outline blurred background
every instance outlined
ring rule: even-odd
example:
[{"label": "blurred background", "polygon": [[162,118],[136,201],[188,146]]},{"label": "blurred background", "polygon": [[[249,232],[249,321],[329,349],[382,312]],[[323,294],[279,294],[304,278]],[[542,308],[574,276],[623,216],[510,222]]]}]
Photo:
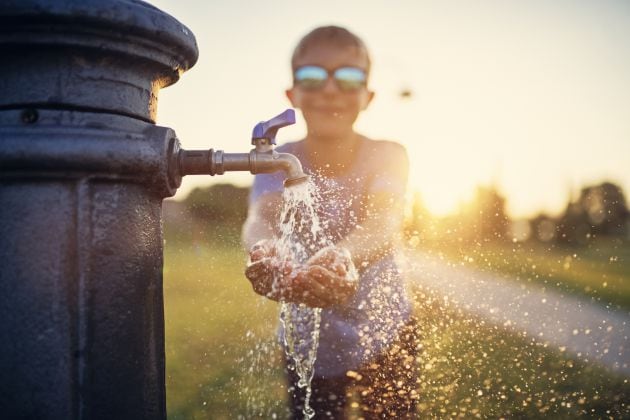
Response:
[{"label": "blurred background", "polygon": [[[151,2],[187,24],[197,37],[201,55],[197,64],[176,86],[162,91],[158,113],[159,123],[175,128],[185,148],[210,147],[232,151],[248,149],[252,126],[275,115],[290,105],[283,94],[291,82],[289,59],[296,42],[312,28],[326,23],[346,26],[364,38],[373,55],[371,86],[376,92],[375,100],[358,122],[358,128],[368,136],[397,140],[405,145],[413,159],[410,189],[418,191],[431,213],[451,213],[459,204],[472,198],[476,186],[494,184],[507,198],[507,212],[513,217],[531,216],[540,210],[560,214],[570,197],[578,195],[581,187],[608,179],[629,190],[630,114],[630,5],[625,1],[488,1],[478,4],[462,1],[435,2],[419,1],[321,1],[310,3],[277,0],[258,4],[235,1],[158,0]],[[299,139],[305,131],[301,120],[294,127],[281,130],[280,141]],[[184,198],[195,185],[211,183],[210,179],[186,179],[176,198]],[[248,174],[226,174],[220,181],[247,185],[252,180]]]},{"label": "blurred background", "polygon": [[[630,186],[630,5],[625,1],[490,1],[473,3],[462,1],[365,1],[271,2],[155,0],[150,2],[175,17],[194,31],[200,48],[199,63],[176,84],[160,93],[158,124],[175,128],[184,149],[214,148],[232,152],[248,152],[252,127],[289,107],[283,91],[291,84],[289,58],[299,38],[316,26],[334,24],[349,28],[363,38],[372,52],[373,68],[370,83],[377,97],[356,125],[368,137],[397,140],[406,146],[411,160],[404,242],[409,267],[427,258],[484,275],[500,276],[506,282],[575,298],[630,319],[630,220],[627,197]],[[164,204],[168,411],[171,418],[285,418],[286,392],[278,362],[281,351],[274,338],[278,305],[255,296],[242,274],[246,254],[238,242],[252,175],[230,173],[217,177],[186,177],[177,195]],[[447,303],[416,280],[410,283],[422,322],[423,347],[420,408],[427,417],[629,417],[630,388],[627,375],[525,333],[503,328]],[[301,138],[305,132],[303,121],[280,131],[278,143]],[[625,352],[620,363],[630,363]]]}]

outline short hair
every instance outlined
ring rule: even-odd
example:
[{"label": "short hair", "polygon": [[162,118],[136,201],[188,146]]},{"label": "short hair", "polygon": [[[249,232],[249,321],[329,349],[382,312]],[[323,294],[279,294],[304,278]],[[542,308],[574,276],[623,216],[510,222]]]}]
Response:
[{"label": "short hair", "polygon": [[294,50],[291,60],[292,69],[295,70],[296,66],[296,61],[310,48],[319,44],[326,44],[341,48],[350,47],[354,47],[363,52],[367,60],[367,67],[365,70],[369,73],[371,64],[370,55],[366,45],[361,38],[356,35],[345,28],[337,26],[322,26],[314,29],[305,35],[300,41]]}]

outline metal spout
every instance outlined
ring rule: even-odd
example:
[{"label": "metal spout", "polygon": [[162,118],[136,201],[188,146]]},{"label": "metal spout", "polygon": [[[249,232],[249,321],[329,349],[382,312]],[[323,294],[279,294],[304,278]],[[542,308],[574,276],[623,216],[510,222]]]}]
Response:
[{"label": "metal spout", "polygon": [[182,176],[199,174],[214,175],[220,175],[228,171],[248,171],[254,174],[283,171],[286,176],[284,183],[285,187],[300,184],[309,178],[303,171],[301,163],[294,155],[287,153],[277,153],[274,149],[276,132],[280,129],[295,122],[295,114],[292,109],[288,109],[270,120],[258,123],[254,128],[252,135],[252,143],[255,147],[247,154],[243,153],[225,153],[221,150],[190,151],[179,149],[179,142],[172,143],[172,155],[170,167],[171,178],[178,187]]},{"label": "metal spout", "polygon": [[274,151],[261,152],[255,149],[250,152],[250,157],[253,157],[252,162],[251,173],[269,173],[276,172],[280,170],[284,172],[286,176],[284,183],[285,188],[296,185],[308,180],[308,176],[303,171],[301,163],[297,157],[292,154],[286,153],[278,153]]},{"label": "metal spout", "polygon": [[190,175],[221,175],[228,171],[248,171],[253,174],[283,171],[286,176],[284,184],[285,187],[296,185],[308,180],[308,176],[303,171],[301,163],[296,156],[288,153],[277,153],[273,149],[261,150],[254,148],[248,153],[225,153],[221,150],[204,150],[192,151],[180,149],[177,153],[176,165],[179,177]]}]

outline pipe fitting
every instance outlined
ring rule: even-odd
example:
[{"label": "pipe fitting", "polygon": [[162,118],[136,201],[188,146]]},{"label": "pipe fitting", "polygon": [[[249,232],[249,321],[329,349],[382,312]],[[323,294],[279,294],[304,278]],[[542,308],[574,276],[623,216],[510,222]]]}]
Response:
[{"label": "pipe fitting", "polygon": [[248,171],[253,174],[278,172],[282,171],[286,174],[284,185],[288,186],[295,185],[307,180],[308,176],[303,172],[302,165],[297,157],[288,153],[278,153],[272,149],[260,152],[256,147],[248,153],[226,153],[221,150],[199,150],[191,151],[178,148],[172,152],[178,154],[172,162],[177,166],[176,172],[179,178],[188,175],[221,175],[229,171]]},{"label": "pipe fitting", "polygon": [[250,171],[252,174],[261,173],[272,173],[278,171],[283,171],[286,175],[284,183],[285,187],[297,184],[307,180],[308,176],[303,171],[302,166],[298,158],[292,154],[286,153],[278,153],[272,150],[268,152],[259,152],[254,149],[250,153]]},{"label": "pipe fitting", "polygon": [[254,128],[252,135],[252,143],[255,147],[248,153],[225,153],[221,150],[214,151],[213,149],[191,151],[180,149],[178,140],[170,147],[169,172],[172,184],[179,186],[184,175],[220,175],[228,171],[248,171],[254,174],[283,171],[285,175],[284,187],[295,185],[308,180],[308,176],[303,172],[301,163],[297,157],[288,153],[278,153],[274,150],[275,136],[279,128],[295,123],[295,113],[291,108],[269,120],[258,123]]}]

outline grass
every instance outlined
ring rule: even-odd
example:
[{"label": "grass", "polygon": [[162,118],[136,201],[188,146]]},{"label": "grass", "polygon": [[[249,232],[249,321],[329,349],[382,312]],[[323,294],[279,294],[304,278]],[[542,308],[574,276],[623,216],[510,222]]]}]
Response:
[{"label": "grass", "polygon": [[[286,418],[286,391],[280,366],[281,351],[275,340],[275,330],[278,316],[277,305],[255,295],[242,273],[246,255],[231,241],[223,241],[224,245],[194,246],[187,242],[169,241],[166,237],[164,286],[165,292],[167,387],[168,419]],[[630,416],[629,404],[630,388],[628,380],[596,367],[572,360],[562,353],[523,336],[517,336],[484,324],[482,320],[468,318],[455,308],[437,304],[437,300],[421,290],[415,290],[423,351],[418,360],[422,372],[419,382],[421,418],[475,417],[486,418],[533,418],[545,416],[551,418],[621,418]]]},{"label": "grass", "polygon": [[628,311],[630,307],[630,243],[612,239],[599,239],[584,247],[572,247],[550,246],[533,243],[488,243],[456,248],[452,247],[441,247],[430,251],[443,254],[456,263],[473,267],[481,270],[505,275],[517,281],[533,282],[554,288],[564,292],[585,296],[605,306]]},{"label": "grass", "polygon": [[419,289],[414,292],[418,317],[426,322],[419,324],[424,350],[419,361],[421,372],[419,387],[422,418],[537,418],[572,419],[577,417],[592,418],[627,418],[630,414],[630,385],[627,378],[615,375],[599,367],[571,359],[561,352],[524,335],[511,334],[495,326],[486,325],[483,320],[472,318],[437,298]]},{"label": "grass", "polygon": [[164,279],[166,335],[167,408],[170,419],[224,419],[241,417],[250,418],[252,413],[258,412],[264,418],[271,418],[274,412],[282,418],[285,392],[281,374],[278,347],[274,341],[275,323],[278,315],[276,305],[254,294],[242,273],[246,256],[237,247],[192,247],[188,245],[173,244],[166,247]]}]

